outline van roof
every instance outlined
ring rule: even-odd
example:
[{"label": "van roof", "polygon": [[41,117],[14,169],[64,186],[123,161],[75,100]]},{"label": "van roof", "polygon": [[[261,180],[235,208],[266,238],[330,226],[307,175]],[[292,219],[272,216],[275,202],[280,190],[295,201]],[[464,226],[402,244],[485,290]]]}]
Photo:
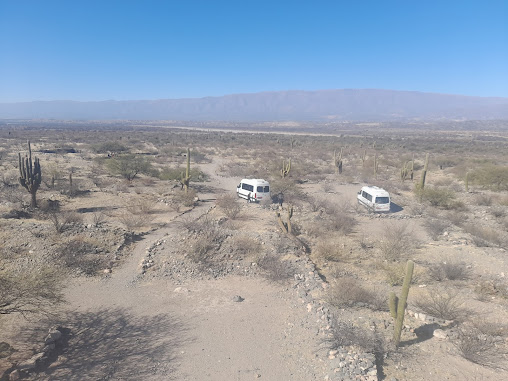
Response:
[{"label": "van roof", "polygon": [[365,191],[374,196],[385,197],[389,197],[389,193],[385,190],[382,188],[375,186],[364,186],[363,188],[362,186],[362,191]]},{"label": "van roof", "polygon": [[246,179],[242,179],[241,182],[250,182],[263,183],[267,183],[269,182],[263,179],[250,179],[244,178]]}]

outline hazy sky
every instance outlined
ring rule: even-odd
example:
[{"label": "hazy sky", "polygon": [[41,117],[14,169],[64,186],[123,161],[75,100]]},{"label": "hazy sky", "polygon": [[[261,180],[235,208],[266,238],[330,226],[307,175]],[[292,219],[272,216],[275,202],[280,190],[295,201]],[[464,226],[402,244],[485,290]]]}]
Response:
[{"label": "hazy sky", "polygon": [[508,1],[477,0],[401,1],[379,0],[368,1],[270,0],[137,1],[89,0],[0,0],[0,102],[43,100],[108,100],[180,98],[295,89],[304,90],[358,88],[373,88],[508,97]]}]

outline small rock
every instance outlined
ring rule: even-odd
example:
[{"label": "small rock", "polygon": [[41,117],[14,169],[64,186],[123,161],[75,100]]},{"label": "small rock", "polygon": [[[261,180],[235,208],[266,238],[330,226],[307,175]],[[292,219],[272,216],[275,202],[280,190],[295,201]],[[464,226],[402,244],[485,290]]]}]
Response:
[{"label": "small rock", "polygon": [[16,381],[20,379],[20,374],[18,370],[16,370],[12,371],[9,375],[9,381]]},{"label": "small rock", "polygon": [[439,339],[446,339],[447,337],[447,336],[446,332],[441,329],[437,329],[433,331],[433,336]]},{"label": "small rock", "polygon": [[190,292],[189,289],[188,289],[184,287],[178,287],[174,289],[174,292],[177,293],[186,293]]},{"label": "small rock", "polygon": [[[243,302],[244,300],[244,298],[238,295],[235,295],[232,299],[233,302]],[[259,376],[260,378],[260,375]]]},{"label": "small rock", "polygon": [[106,274],[108,274],[112,272],[113,271],[109,268],[105,269],[102,271]]},{"label": "small rock", "polygon": [[45,339],[45,345],[47,345],[53,343],[61,338],[62,334],[59,330],[55,329],[50,329],[48,335]]}]

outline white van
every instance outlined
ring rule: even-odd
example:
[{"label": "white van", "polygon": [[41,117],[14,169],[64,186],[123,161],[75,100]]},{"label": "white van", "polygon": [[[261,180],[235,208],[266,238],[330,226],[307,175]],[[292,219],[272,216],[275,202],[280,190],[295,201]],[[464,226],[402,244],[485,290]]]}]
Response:
[{"label": "white van", "polygon": [[251,202],[258,202],[264,200],[270,200],[270,187],[269,182],[263,179],[242,179],[240,183],[237,187],[237,193],[238,197],[244,198]]},{"label": "white van", "polygon": [[358,203],[364,205],[369,211],[376,212],[390,212],[390,197],[389,193],[385,190],[376,186],[364,186],[358,193],[357,197]]}]

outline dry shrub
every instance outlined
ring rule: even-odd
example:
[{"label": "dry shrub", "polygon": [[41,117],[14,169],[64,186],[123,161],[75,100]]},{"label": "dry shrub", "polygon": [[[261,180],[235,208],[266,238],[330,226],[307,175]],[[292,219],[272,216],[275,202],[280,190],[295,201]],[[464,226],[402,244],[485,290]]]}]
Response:
[{"label": "dry shrub", "polygon": [[43,214],[47,219],[51,221],[57,233],[61,233],[75,224],[79,224],[83,222],[82,216],[75,212],[69,211],[65,211],[53,210]]},{"label": "dry shrub", "polygon": [[295,266],[291,263],[289,261],[283,260],[278,257],[274,255],[266,255],[258,260],[257,264],[259,268],[263,270],[263,276],[267,279],[273,282],[282,284],[293,278],[296,271]]},{"label": "dry shrub", "polygon": [[439,236],[441,236],[450,226],[449,222],[445,220],[439,219],[426,219],[423,224],[432,239],[435,241],[439,240]]},{"label": "dry shrub", "polygon": [[57,254],[57,260],[67,268],[69,269],[76,270],[83,274],[91,276],[97,274],[98,271],[105,268],[109,265],[109,259],[102,253],[102,249],[96,241],[90,240],[81,236],[77,236],[68,240],[59,246],[56,252]]},{"label": "dry shrub", "polygon": [[195,237],[189,248],[188,254],[187,254],[190,259],[195,262],[204,265],[209,265],[217,259],[218,250],[223,241],[227,238],[226,232],[213,221],[204,218],[199,220],[194,220],[194,224],[187,221],[186,225],[188,230],[195,233]]},{"label": "dry shrub", "polygon": [[331,335],[332,336],[324,340],[329,345],[331,349],[338,349],[350,346],[355,347],[370,353],[381,354],[385,352],[386,343],[382,337],[375,332],[369,329],[355,325],[351,322],[341,321],[334,317],[331,321],[330,327]]},{"label": "dry shrub", "polygon": [[196,199],[197,195],[196,191],[192,189],[189,189],[188,192],[180,191],[176,192],[173,197],[172,202],[173,207],[178,211],[180,210],[181,206],[190,207],[194,206],[195,204]]},{"label": "dry shrub", "polygon": [[492,196],[485,194],[479,194],[475,196],[475,198],[476,204],[480,206],[491,206],[493,201]]},{"label": "dry shrub", "polygon": [[98,227],[105,223],[106,219],[106,215],[102,212],[94,212],[92,215],[92,220],[93,226]]},{"label": "dry shrub", "polygon": [[495,324],[483,321],[476,321],[466,324],[460,327],[457,339],[453,342],[462,357],[474,363],[493,368],[507,368],[508,353],[508,349],[506,341],[506,331],[504,326],[500,327],[499,324]]},{"label": "dry shrub", "polygon": [[495,229],[490,227],[480,226],[473,224],[468,224],[464,226],[464,230],[471,235],[474,242],[476,246],[481,247],[500,247],[504,246],[505,241],[501,234]]},{"label": "dry shrub", "polygon": [[443,262],[436,264],[431,265],[429,269],[429,275],[432,279],[437,281],[450,280],[466,280],[470,278],[471,272],[466,263],[455,260],[448,260],[450,261]]},{"label": "dry shrub", "polygon": [[336,280],[330,288],[327,297],[328,302],[333,305],[339,307],[367,307],[376,310],[386,310],[387,305],[385,296],[364,287],[357,279],[350,277],[343,277]]},{"label": "dry shrub", "polygon": [[493,207],[490,211],[493,216],[497,218],[501,218],[506,216],[506,210],[502,207]]},{"label": "dry shrub", "polygon": [[64,299],[62,291],[63,287],[63,278],[60,273],[53,268],[45,266],[35,266],[31,265],[20,268],[5,266],[0,270],[0,316],[11,314],[20,314],[24,316],[32,314],[49,314],[54,313],[56,305],[60,304]]},{"label": "dry shrub", "polygon": [[328,204],[326,200],[320,197],[308,197],[307,200],[308,203],[312,212],[316,212],[322,209],[325,210]]},{"label": "dry shrub", "polygon": [[417,244],[412,233],[409,229],[407,224],[387,224],[385,231],[384,239],[379,243],[379,247],[385,260],[390,261],[399,261],[410,255]]},{"label": "dry shrub", "polygon": [[155,210],[155,206],[156,204],[154,200],[148,199],[143,199],[141,200],[137,200],[133,203],[131,203],[127,206],[126,207],[127,211],[135,215],[143,215],[152,214]]},{"label": "dry shrub", "polygon": [[457,211],[451,211],[446,214],[446,218],[454,225],[460,227],[462,227],[467,220],[469,219],[469,215],[465,213]]},{"label": "dry shrub", "polygon": [[462,320],[472,313],[464,307],[465,301],[459,296],[458,292],[453,291],[449,292],[443,292],[443,293],[434,291],[432,292],[429,291],[428,293],[419,297],[414,303],[416,307],[425,313],[436,318],[448,320]]},{"label": "dry shrub", "polygon": [[252,255],[260,253],[262,250],[262,246],[259,240],[249,236],[245,235],[241,235],[233,238],[232,244],[236,252],[243,255]]},{"label": "dry shrub", "polygon": [[127,212],[123,212],[118,218],[123,225],[124,225],[127,230],[131,231],[135,231],[141,228],[148,226],[151,222],[151,218],[146,214],[134,214]]},{"label": "dry shrub", "polygon": [[[406,270],[407,264],[405,263],[389,262],[391,263],[381,263],[378,265],[385,273],[386,279],[389,285],[394,286],[398,286],[403,284],[404,278],[406,275]],[[411,281],[411,284],[415,284],[419,283],[423,276],[423,269],[419,266],[414,269],[413,274]]]},{"label": "dry shrub", "polygon": [[338,262],[351,258],[352,254],[352,249],[348,248],[345,244],[338,241],[339,240],[319,240],[313,252],[317,258],[319,258],[325,261]]},{"label": "dry shrub", "polygon": [[422,199],[428,202],[432,206],[449,210],[464,210],[465,206],[463,202],[456,200],[455,192],[449,189],[443,188],[433,187],[429,187],[420,192]]},{"label": "dry shrub", "polygon": [[215,203],[223,212],[229,219],[236,219],[239,215],[241,211],[241,205],[239,204],[237,196],[229,193],[225,193],[218,196]]},{"label": "dry shrub", "polygon": [[508,284],[504,282],[500,281],[496,279],[495,280],[491,279],[485,279],[480,281],[475,285],[474,289],[481,299],[485,299],[488,297],[493,298],[491,297],[498,296],[502,298],[508,299]]}]

